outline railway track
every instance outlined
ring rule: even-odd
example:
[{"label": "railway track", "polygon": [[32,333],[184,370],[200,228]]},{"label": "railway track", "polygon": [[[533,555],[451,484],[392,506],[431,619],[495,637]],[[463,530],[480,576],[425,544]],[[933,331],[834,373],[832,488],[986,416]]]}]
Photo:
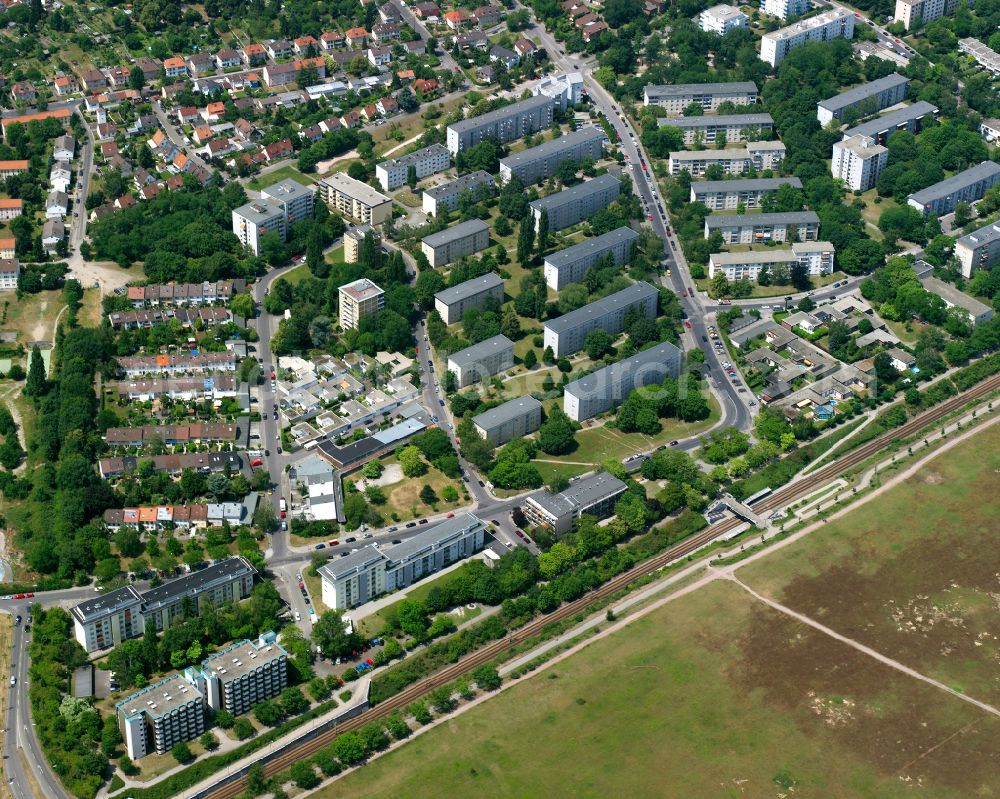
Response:
[{"label": "railway track", "polygon": [[[539,634],[545,627],[572,617],[595,603],[612,596],[633,582],[689,555],[742,524],[739,519],[729,519],[711,526],[660,554],[639,564],[577,600],[563,605],[547,616],[541,617],[472,653],[361,714],[307,741],[291,745],[277,757],[264,764],[265,775],[269,777],[314,754],[345,732],[356,730],[406,707],[436,688],[449,683],[480,665],[491,661],[502,652]],[[871,457],[892,441],[909,436],[944,417],[971,401],[1000,389],[1000,374],[922,413],[900,426],[851,451],[805,478],[781,488],[755,504],[755,511],[773,510],[788,504]],[[243,791],[245,780],[241,778],[206,794],[207,799],[231,799]]]}]

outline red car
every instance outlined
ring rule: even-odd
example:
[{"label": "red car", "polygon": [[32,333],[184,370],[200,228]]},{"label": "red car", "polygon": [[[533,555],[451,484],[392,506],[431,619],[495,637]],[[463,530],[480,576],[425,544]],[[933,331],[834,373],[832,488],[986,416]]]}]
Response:
[{"label": "red car", "polygon": [[20,594],[16,594],[12,597],[16,600],[18,600],[26,598],[26,595],[23,593],[18,593]]},{"label": "red car", "polygon": [[684,323],[686,328],[690,330],[692,327],[691,323],[687,320],[686,319]]},{"label": "red car", "polygon": [[282,510],[281,512],[280,510],[280,517],[281,519],[285,519],[286,517],[286,511]]},{"label": "red car", "polygon": [[298,586],[300,589],[304,589],[305,587],[304,583],[303,581],[299,581]]},{"label": "red car", "polygon": [[647,214],[647,217],[648,221],[653,221],[653,217],[652,214]]},{"label": "red car", "polygon": [[339,540],[332,540],[327,543],[331,547],[337,546],[339,544]]},{"label": "red car", "polygon": [[258,458],[253,460],[250,462],[251,467],[258,467],[262,466],[262,462],[263,463],[261,459]]},{"label": "red car", "polygon": [[32,598],[35,596],[33,592],[29,592],[25,594],[25,598]]},{"label": "red car", "polygon": [[372,659],[366,659],[365,662],[368,666],[374,668],[374,664]]},{"label": "red car", "polygon": [[448,519],[454,518],[455,513],[448,513],[446,516],[447,520]]},{"label": "red car", "polygon": [[524,538],[524,533],[519,529],[518,529],[515,531],[518,537]]}]

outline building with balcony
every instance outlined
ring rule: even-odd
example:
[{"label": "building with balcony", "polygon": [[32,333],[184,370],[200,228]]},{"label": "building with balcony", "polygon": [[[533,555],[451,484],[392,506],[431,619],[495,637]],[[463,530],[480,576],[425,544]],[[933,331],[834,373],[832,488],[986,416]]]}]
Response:
[{"label": "building with balcony", "polygon": [[825,100],[821,101],[817,104],[817,119],[823,126],[834,120],[842,122],[849,114],[856,119],[871,115],[905,100],[908,92],[909,79],[897,73],[852,88]]},{"label": "building with balcony", "polygon": [[526,186],[554,175],[560,166],[567,161],[578,164],[586,158],[596,161],[601,158],[607,138],[603,130],[592,126],[586,126],[530,149],[507,156],[500,160],[500,181],[507,184],[515,174]]},{"label": "building with balcony", "polygon": [[761,59],[776,69],[791,50],[811,41],[828,41],[838,38],[853,39],[855,19],[853,12],[842,8],[835,8],[812,17],[807,18],[775,31],[764,34],[761,40]]},{"label": "building with balcony", "polygon": [[550,347],[557,358],[571,355],[583,348],[588,333],[599,328],[614,336],[624,330],[628,313],[633,310],[650,319],[655,318],[659,293],[656,287],[641,281],[622,290],[556,318],[546,321],[544,325],[544,347]]},{"label": "building with balcony", "polygon": [[581,282],[588,270],[595,267],[600,260],[610,257],[616,265],[628,264],[631,260],[635,242],[639,237],[637,232],[628,227],[623,226],[600,236],[587,240],[555,252],[545,257],[543,265],[543,273],[548,287],[556,291],[560,290],[568,284]]},{"label": "building with balcony", "polygon": [[627,489],[627,485],[605,471],[573,482],[568,489],[556,494],[545,491],[527,498],[521,509],[533,525],[544,527],[558,536],[569,531],[580,517],[585,514],[604,519],[613,512],[614,506]]},{"label": "building with balcony", "polygon": [[451,159],[449,151],[445,146],[438,144],[433,144],[397,158],[392,158],[376,164],[376,178],[385,191],[391,191],[404,185],[407,181],[410,167],[414,168],[418,180],[430,175],[447,170],[451,164]]},{"label": "building with balcony", "polygon": [[982,198],[985,192],[1000,182],[1000,164],[992,161],[984,161],[936,184],[909,195],[907,204],[927,215],[943,215],[952,212],[960,201],[970,203]]},{"label": "building with balcony", "polygon": [[802,189],[801,181],[795,177],[783,177],[781,178],[758,178],[714,181],[692,182],[690,192],[690,202],[700,202],[713,211],[748,209],[760,208],[764,198],[776,192],[783,185],[788,185],[796,189]]},{"label": "building with balcony", "polygon": [[841,179],[847,187],[857,192],[863,192],[875,186],[888,161],[888,149],[884,146],[876,143],[874,139],[866,136],[855,136],[835,143],[832,148],[831,172],[834,178]]},{"label": "building with balcony", "polygon": [[660,127],[675,127],[683,133],[685,145],[692,145],[699,140],[706,146],[715,146],[723,135],[727,142],[736,143],[747,140],[759,140],[762,135],[770,135],[773,129],[773,119],[767,112],[757,114],[707,115],[688,117],[665,117],[657,120]]},{"label": "building with balcony", "polygon": [[390,218],[392,202],[390,198],[380,193],[365,183],[356,180],[341,172],[336,172],[321,181],[319,185],[321,198],[330,208],[339,212],[344,216],[364,224],[379,225]]},{"label": "building with balcony", "polygon": [[543,211],[546,212],[549,231],[556,231],[579,223],[600,209],[606,208],[619,196],[621,189],[621,181],[612,174],[605,174],[600,176],[531,202],[529,206],[537,229]]},{"label": "building with balcony", "polygon": [[466,310],[473,308],[482,308],[491,298],[502,304],[504,296],[504,281],[498,274],[491,272],[480,277],[469,280],[438,292],[434,296],[436,310],[447,325],[455,324],[461,321]]},{"label": "building with balcony", "polygon": [[376,314],[384,308],[384,291],[373,282],[365,278],[361,278],[338,288],[339,308],[339,323],[343,330],[358,328],[361,319],[366,316]]},{"label": "building with balcony", "polygon": [[707,240],[714,232],[719,232],[726,244],[749,244],[775,242],[786,242],[789,238],[789,231],[794,230],[798,241],[815,241],[818,237],[820,222],[818,215],[812,211],[752,214],[725,214],[711,215],[705,218],[704,236]]},{"label": "building with balcony", "polygon": [[485,139],[495,139],[501,143],[507,143],[544,129],[551,125],[556,104],[552,98],[544,95],[539,95],[500,108],[479,116],[453,123],[447,127],[446,137],[448,150],[453,156],[460,151],[474,146]]},{"label": "building with balcony", "polygon": [[644,106],[659,106],[667,115],[680,116],[692,104],[699,105],[704,113],[714,113],[723,102],[729,102],[737,106],[746,106],[756,104],[758,97],[758,89],[754,82],[728,82],[722,83],[659,85],[647,85],[644,90]]},{"label": "building with balcony", "polygon": [[505,336],[497,335],[452,354],[448,357],[447,369],[455,374],[458,388],[463,388],[502,372],[513,367],[513,342]]},{"label": "building with balcony", "polygon": [[472,420],[478,434],[496,448],[509,441],[522,438],[539,429],[542,422],[542,407],[539,401],[530,396],[521,396],[510,400],[497,407],[491,409],[476,416]]},{"label": "building with balcony", "polygon": [[158,754],[168,753],[175,744],[195,739],[205,731],[205,700],[197,688],[180,675],[175,675],[150,685],[115,704],[119,726],[129,757],[134,761],[154,752]]}]

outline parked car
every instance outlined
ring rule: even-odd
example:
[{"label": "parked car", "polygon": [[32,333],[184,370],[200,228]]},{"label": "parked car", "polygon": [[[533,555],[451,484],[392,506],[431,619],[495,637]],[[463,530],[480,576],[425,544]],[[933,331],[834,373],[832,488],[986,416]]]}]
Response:
[{"label": "parked car", "polygon": [[405,525],[406,528],[412,528],[416,526],[416,522],[410,522]]},{"label": "parked car", "polygon": [[324,543],[319,543],[314,546],[315,551],[316,550],[320,550],[326,548],[326,544]]}]

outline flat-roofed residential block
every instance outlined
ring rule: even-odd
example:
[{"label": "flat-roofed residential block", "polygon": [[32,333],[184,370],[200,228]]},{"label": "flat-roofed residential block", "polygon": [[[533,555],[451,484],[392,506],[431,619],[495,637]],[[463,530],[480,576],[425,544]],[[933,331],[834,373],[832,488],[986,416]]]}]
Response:
[{"label": "flat-roofed residential block", "polygon": [[661,383],[667,377],[677,378],[680,373],[682,354],[678,348],[669,342],[664,342],[623,360],[605,367],[565,386],[563,408],[566,414],[575,421],[584,421],[612,409],[624,401],[633,390]]},{"label": "flat-roofed residential block", "polygon": [[748,133],[755,141],[765,134],[770,134],[773,129],[773,119],[767,112],[757,114],[707,115],[689,117],[665,117],[657,120],[659,127],[675,127],[683,133],[685,145],[693,145],[700,134],[703,143],[708,146],[714,146],[719,140],[720,136],[725,135],[727,142],[734,143],[748,139]]},{"label": "flat-roofed residential block", "polygon": [[527,498],[521,509],[534,525],[544,526],[558,536],[569,531],[577,519],[584,514],[595,516],[600,519],[611,515],[616,501],[627,491],[627,484],[605,472],[579,479],[562,492],[555,494],[545,491]]},{"label": "flat-roofed residential block", "polygon": [[376,246],[381,245],[381,235],[378,230],[366,224],[353,227],[344,233],[344,259],[345,263],[355,263],[359,262],[364,242],[367,236],[373,236]]},{"label": "flat-roofed residential block", "polygon": [[554,175],[562,163],[569,161],[577,165],[588,157],[596,161],[601,158],[607,137],[603,130],[592,126],[585,126],[575,131],[527,150],[510,155],[500,160],[500,178],[503,183],[507,183],[516,174],[526,186]]},{"label": "flat-roofed residential block", "polygon": [[812,4],[811,0],[764,0],[761,6],[763,13],[785,20],[794,17],[800,16],[808,11],[812,8]]},{"label": "flat-roofed residential block", "polygon": [[513,367],[513,342],[505,336],[497,335],[448,356],[447,369],[455,374],[458,387],[462,388],[490,377]]},{"label": "flat-roofed residential block", "polygon": [[775,192],[784,184],[797,189],[802,189],[801,181],[795,177],[783,177],[781,178],[758,178],[714,181],[692,182],[691,186],[690,201],[702,203],[711,210],[736,210],[741,206],[746,209],[760,208],[763,198]]},{"label": "flat-roofed residential block", "polygon": [[820,101],[817,105],[817,120],[824,125],[834,120],[843,121],[848,114],[853,114],[856,119],[873,114],[905,100],[908,92],[909,79],[897,73],[892,74],[852,88],[825,100]]},{"label": "flat-roofed residential block", "polygon": [[831,171],[834,178],[841,179],[847,187],[856,192],[864,192],[876,185],[879,177],[887,165],[889,150],[884,146],[876,143],[875,139],[865,136],[855,136],[834,143],[832,150]]},{"label": "flat-roofed residential block", "polygon": [[983,269],[991,269],[1000,262],[1000,223],[994,222],[965,235],[958,239],[955,245],[955,254],[960,264],[963,276],[968,279],[972,277],[976,271]]},{"label": "flat-roofed residential block", "polygon": [[557,358],[571,355],[583,348],[587,334],[595,329],[603,329],[613,336],[624,331],[628,312],[634,309],[647,318],[655,319],[659,292],[655,287],[641,280],[627,288],[591,303],[555,319],[546,321],[544,325],[544,347],[550,347]]},{"label": "flat-roofed residential block", "polygon": [[791,249],[780,250],[771,248],[749,252],[715,253],[709,257],[709,274],[711,278],[721,271],[730,280],[757,280],[761,272],[767,269],[773,274],[788,274],[793,264],[802,264],[810,276],[817,276],[829,274],[833,271],[835,248],[830,242],[817,241],[795,243],[791,245]]},{"label": "flat-roofed residential block", "polygon": [[644,90],[644,105],[661,107],[668,115],[681,115],[690,104],[697,104],[706,113],[715,112],[723,102],[730,102],[737,106],[744,106],[756,104],[758,97],[758,89],[754,82],[727,82],[719,83],[661,85],[647,85]]},{"label": "flat-roofed residential block", "polygon": [[336,172],[320,182],[320,196],[330,208],[338,211],[343,215],[362,223],[374,225],[380,225],[391,216],[391,199],[366,184],[356,180],[341,172]]},{"label": "flat-roofed residential block", "polygon": [[702,11],[699,18],[699,25],[703,31],[725,36],[731,30],[747,27],[748,17],[737,7],[724,4],[720,4]]},{"label": "flat-roofed residential block", "polygon": [[440,267],[453,262],[464,256],[471,255],[489,247],[489,227],[480,219],[471,219],[449,228],[426,236],[421,241],[421,248],[432,267]]},{"label": "flat-roofed residential block", "polygon": [[137,760],[152,752],[165,755],[175,744],[193,740],[205,731],[205,699],[196,687],[180,675],[174,675],[151,685],[127,697],[116,704],[117,719],[129,757],[133,760]]},{"label": "flat-roofed residential block", "polygon": [[376,177],[384,190],[391,191],[407,183],[409,168],[413,166],[418,180],[432,174],[446,170],[450,167],[451,163],[450,153],[446,147],[440,144],[434,144],[397,158],[388,159],[376,165]]},{"label": "flat-roofed residential block", "polygon": [[487,196],[492,193],[496,186],[494,178],[488,173],[482,170],[478,170],[443,184],[423,191],[422,203],[423,211],[429,215],[436,216],[443,211],[448,211],[457,208],[460,196],[467,191],[475,198],[483,195]]},{"label": "flat-roofed residential block", "polygon": [[557,73],[543,77],[532,89],[533,94],[551,97],[555,102],[557,108],[564,110],[576,105],[581,101],[583,92],[583,77],[577,72],[570,73]]},{"label": "flat-roofed residential block", "polygon": [[894,16],[894,21],[901,22],[906,30],[910,30],[916,23],[925,24],[941,17],[953,14],[958,5],[958,0],[896,0]]},{"label": "flat-roofed residential block", "polygon": [[544,95],[537,95],[476,117],[450,124],[447,128],[446,136],[448,150],[454,155],[460,151],[474,146],[484,139],[495,139],[502,144],[521,138],[528,134],[542,130],[551,124],[556,104],[552,98]]},{"label": "flat-roofed residential block", "polygon": [[450,288],[445,289],[435,294],[435,308],[446,324],[450,325],[461,321],[466,310],[473,308],[481,308],[491,298],[502,304],[504,296],[504,281],[498,274],[491,272],[480,277],[471,279]]},{"label": "flat-roofed residential block", "polygon": [[345,330],[357,328],[362,318],[380,312],[384,307],[384,290],[366,278],[361,278],[338,288],[340,327]]},{"label": "flat-roofed residential block", "polygon": [[686,170],[694,177],[700,177],[711,165],[719,165],[725,174],[738,175],[754,169],[759,171],[773,169],[779,167],[785,157],[786,149],[783,143],[778,141],[747,142],[745,147],[729,148],[721,150],[675,151],[669,154],[668,167],[669,173],[675,176]]},{"label": "flat-roofed residential block", "polygon": [[864,136],[872,138],[878,143],[884,145],[892,133],[905,130],[914,133],[918,132],[923,119],[929,115],[937,116],[939,108],[925,101],[918,101],[910,105],[884,114],[874,119],[855,126],[844,131],[843,136],[845,140],[854,136]]},{"label": "flat-roofed residential block", "polygon": [[543,271],[547,286],[556,291],[560,290],[568,284],[580,282],[588,270],[595,267],[598,261],[607,256],[611,257],[616,265],[628,264],[632,256],[635,242],[639,237],[638,233],[630,228],[625,226],[552,253],[544,258]]},{"label": "flat-roofed residential block", "polygon": [[619,196],[621,189],[621,181],[613,175],[605,174],[600,176],[531,202],[529,206],[535,221],[536,231],[544,209],[547,215],[549,231],[557,231],[580,222],[599,210],[607,207]]},{"label": "flat-roofed residential block", "polygon": [[71,611],[74,624],[74,636],[78,643],[88,652],[99,651],[109,649],[127,640],[141,636],[144,629],[141,610],[142,600],[141,594],[130,584],[121,588],[107,592],[74,606]]},{"label": "flat-roofed residential block", "polygon": [[218,607],[229,601],[239,601],[250,596],[257,571],[245,557],[229,557],[220,562],[142,592],[144,625],[152,624],[157,631],[168,629],[178,617],[183,616],[185,611],[185,600],[191,600],[196,613],[203,607]]},{"label": "flat-roofed residential block", "polygon": [[852,39],[854,34],[855,18],[853,12],[843,8],[835,8],[807,18],[775,31],[764,34],[761,40],[761,59],[776,69],[791,50],[810,41],[829,41],[835,38]]},{"label": "flat-roofed residential block", "polygon": [[788,241],[788,229],[794,228],[800,241],[812,241],[818,238],[820,222],[818,215],[812,211],[752,214],[727,214],[711,215],[705,218],[704,238],[708,239],[714,232],[718,231],[726,244],[747,244]]},{"label": "flat-roofed residential block", "polygon": [[[995,76],[1000,75],[1000,54],[977,39],[971,37],[959,39],[959,51],[973,57],[978,64]],[[7,125],[7,119],[3,124]]]},{"label": "flat-roofed residential block", "polygon": [[994,314],[994,309],[991,307],[960,290],[952,284],[934,277],[928,264],[925,274],[918,274],[921,283],[925,290],[940,297],[949,308],[955,308],[964,311],[971,325],[976,326],[990,320]]},{"label": "flat-roofed residential block", "polygon": [[263,635],[258,641],[242,640],[231,645],[202,661],[200,670],[192,667],[186,671],[186,675],[205,697],[208,705],[214,711],[224,710],[235,716],[248,712],[259,702],[275,697],[288,686],[287,671],[287,652],[275,641],[272,633]]},{"label": "flat-roofed residential block", "polygon": [[992,161],[985,161],[938,183],[909,195],[907,204],[927,215],[943,215],[952,212],[959,202],[973,202],[981,199],[986,192],[1000,181],[1000,165]]},{"label": "flat-roofed residential block", "polygon": [[377,596],[386,592],[385,581],[385,564],[388,558],[375,545],[369,544],[358,549],[341,558],[334,558],[318,569],[322,582],[322,600],[327,607],[338,610],[351,608],[364,603]]},{"label": "flat-roofed residential block", "polygon": [[473,420],[477,433],[494,447],[499,446],[509,441],[521,438],[539,429],[542,419],[542,404],[531,396],[522,396],[510,400],[497,407],[484,412],[474,417]]}]

